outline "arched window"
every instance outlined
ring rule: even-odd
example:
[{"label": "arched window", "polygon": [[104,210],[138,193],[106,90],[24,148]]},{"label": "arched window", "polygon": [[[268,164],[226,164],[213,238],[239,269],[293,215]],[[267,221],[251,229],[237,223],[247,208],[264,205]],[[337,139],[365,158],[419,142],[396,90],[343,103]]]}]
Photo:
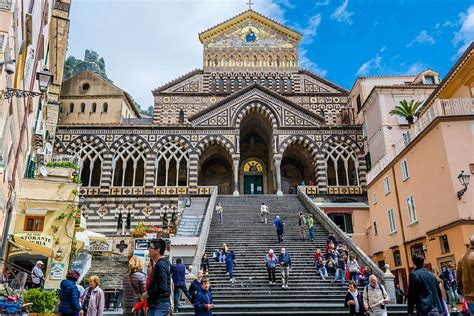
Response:
[{"label": "arched window", "polygon": [[92,113],[96,113],[97,108],[97,104],[96,103],[92,103],[91,110]]},{"label": "arched window", "polygon": [[69,113],[73,113],[74,111],[74,103],[70,103],[69,108]]},{"label": "arched window", "polygon": [[80,108],[80,113],[84,113],[85,111],[85,103],[81,103]]},{"label": "arched window", "polygon": [[102,111],[103,113],[107,113],[108,111],[108,103],[106,102],[104,103],[103,104]]},{"label": "arched window", "polygon": [[338,142],[332,144],[329,148],[326,155],[326,166],[328,186],[359,186],[359,168],[358,161],[352,149],[346,143]]},{"label": "arched window", "polygon": [[184,124],[185,116],[184,110],[182,108],[179,112],[179,118],[178,116],[179,122],[180,124]]},{"label": "arched window", "polygon": [[145,164],[145,154],[142,148],[133,142],[126,142],[115,153],[112,161],[113,175],[113,186],[144,186]]},{"label": "arched window", "polygon": [[155,172],[156,170],[155,180],[156,186],[187,186],[188,178],[187,170],[189,169],[189,158],[183,146],[176,142],[169,142],[160,148],[155,163]]},{"label": "arched window", "polygon": [[79,159],[79,166],[81,181],[83,186],[100,186],[103,157],[100,148],[97,147],[94,142],[85,142],[80,144],[78,151],[77,150],[76,155]]}]

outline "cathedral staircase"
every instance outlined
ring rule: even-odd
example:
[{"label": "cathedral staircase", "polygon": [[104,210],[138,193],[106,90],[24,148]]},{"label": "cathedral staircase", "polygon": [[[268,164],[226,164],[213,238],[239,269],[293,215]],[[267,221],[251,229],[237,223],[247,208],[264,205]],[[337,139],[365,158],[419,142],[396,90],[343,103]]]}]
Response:
[{"label": "cathedral staircase", "polygon": [[[217,201],[224,207],[224,225],[217,224],[216,216],[213,217],[206,247],[206,252],[211,259],[213,251],[225,243],[236,255],[235,277],[237,282],[232,286],[225,272],[225,264],[211,261],[210,272],[210,282],[216,306],[213,315],[317,315],[328,314],[335,315],[348,314],[348,310],[344,308],[344,299],[347,289],[347,285],[332,284],[330,280],[323,281],[314,271],[312,255],[317,248],[325,248],[328,231],[319,223],[315,223],[315,242],[301,239],[298,226],[298,212],[302,211],[307,215],[307,209],[296,195],[288,195],[281,197],[270,195],[236,197],[228,196],[219,196]],[[271,247],[277,254],[283,246],[291,256],[293,264],[288,289],[282,289],[280,274],[277,267],[277,285],[269,285],[263,257]],[[273,223],[273,219],[278,214],[285,222],[284,241],[279,245]],[[260,222],[260,206],[263,201],[268,205],[270,212],[268,225]],[[406,305],[389,305],[389,315],[406,315]],[[192,306],[188,304],[180,307],[180,315],[194,315]]]}]

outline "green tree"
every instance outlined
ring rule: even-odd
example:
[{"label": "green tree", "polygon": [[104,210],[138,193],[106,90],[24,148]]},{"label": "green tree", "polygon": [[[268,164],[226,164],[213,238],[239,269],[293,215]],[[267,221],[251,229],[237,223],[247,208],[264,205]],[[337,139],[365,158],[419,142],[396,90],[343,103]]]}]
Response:
[{"label": "green tree", "polygon": [[409,102],[406,100],[402,100],[399,105],[397,105],[394,109],[389,112],[389,114],[398,116],[403,117],[407,120],[408,124],[410,125],[414,123],[414,118],[417,117],[421,108],[422,102],[418,101],[412,100]]}]

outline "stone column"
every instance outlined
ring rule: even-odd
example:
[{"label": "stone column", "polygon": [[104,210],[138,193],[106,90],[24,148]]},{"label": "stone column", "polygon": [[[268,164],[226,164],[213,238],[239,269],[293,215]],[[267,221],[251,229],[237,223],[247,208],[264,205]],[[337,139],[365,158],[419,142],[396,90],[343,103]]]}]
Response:
[{"label": "stone column", "polygon": [[154,192],[155,180],[155,155],[153,152],[149,152],[146,154],[145,169],[144,182],[145,192],[148,194],[153,194]]},{"label": "stone column", "polygon": [[190,158],[189,167],[188,182],[189,192],[192,193],[197,193],[198,181],[198,173],[199,157],[196,153],[192,153],[189,157]]},{"label": "stone column", "polygon": [[100,193],[103,194],[109,194],[110,188],[111,187],[113,183],[112,174],[113,173],[112,166],[112,162],[113,156],[111,153],[107,152],[104,156],[103,162],[102,165],[102,175],[100,185]]},{"label": "stone column", "polygon": [[279,196],[283,196],[283,194],[281,188],[281,157],[275,157],[275,162],[276,180],[276,188],[277,190],[276,195]]},{"label": "stone column", "polygon": [[235,196],[239,196],[239,174],[240,156],[238,155],[233,155],[232,159],[233,161],[233,166],[234,184],[234,190],[233,195]]},{"label": "stone column", "polygon": [[390,270],[390,266],[386,263],[385,268],[386,270],[384,274],[384,285],[390,300],[389,302],[392,304],[396,304],[395,284],[395,278],[393,274],[392,274]]}]

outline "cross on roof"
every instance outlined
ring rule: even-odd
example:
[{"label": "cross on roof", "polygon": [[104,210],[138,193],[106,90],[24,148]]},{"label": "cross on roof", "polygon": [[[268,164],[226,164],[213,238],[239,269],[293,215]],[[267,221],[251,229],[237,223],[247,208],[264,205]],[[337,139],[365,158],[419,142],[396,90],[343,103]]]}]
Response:
[{"label": "cross on roof", "polygon": [[246,3],[249,7],[249,10],[252,10],[252,6],[254,3],[250,0]]}]

